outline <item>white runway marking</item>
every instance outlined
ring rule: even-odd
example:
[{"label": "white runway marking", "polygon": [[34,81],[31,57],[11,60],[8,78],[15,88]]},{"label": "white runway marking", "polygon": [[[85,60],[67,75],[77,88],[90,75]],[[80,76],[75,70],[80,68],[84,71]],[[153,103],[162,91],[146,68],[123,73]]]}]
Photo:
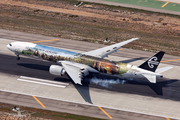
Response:
[{"label": "white runway marking", "polygon": [[29,77],[25,76],[20,76],[20,78],[24,79],[28,79],[37,81],[41,81],[51,83],[59,84],[66,85],[66,86],[70,84],[69,83],[57,82],[49,80],[42,79],[38,78]]},{"label": "white runway marking", "polygon": [[178,0],[157,0],[159,1],[168,2],[180,4],[180,1]]},{"label": "white runway marking", "polygon": [[35,78],[23,76],[19,76],[21,77],[16,80],[26,82],[34,83],[38,84],[47,85],[51,86],[64,88],[69,85],[68,83],[58,82],[48,80],[44,79]]}]

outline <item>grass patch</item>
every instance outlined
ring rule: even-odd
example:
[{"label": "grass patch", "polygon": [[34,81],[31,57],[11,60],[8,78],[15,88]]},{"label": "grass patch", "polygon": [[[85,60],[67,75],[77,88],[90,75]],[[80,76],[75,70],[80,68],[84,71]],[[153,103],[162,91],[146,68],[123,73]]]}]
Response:
[{"label": "grass patch", "polygon": [[[32,114],[31,114],[31,118],[38,119],[45,119],[60,120],[104,120],[102,119],[96,118],[83,116],[79,115],[76,115],[67,113],[57,112],[46,110],[38,109],[34,108],[26,107],[21,106],[20,108],[22,112],[23,111],[28,114],[31,113],[34,113]],[[0,115],[8,115],[4,113],[14,113],[15,115],[15,112],[12,112],[12,110],[15,105],[8,104],[2,103],[0,103],[0,111],[1,111]],[[13,119],[17,119],[16,117]]]}]

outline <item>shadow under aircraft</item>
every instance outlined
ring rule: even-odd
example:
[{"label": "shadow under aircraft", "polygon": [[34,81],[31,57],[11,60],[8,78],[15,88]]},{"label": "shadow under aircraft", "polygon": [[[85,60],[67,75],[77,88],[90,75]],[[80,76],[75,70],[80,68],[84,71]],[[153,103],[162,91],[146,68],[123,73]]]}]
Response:
[{"label": "shadow under aircraft", "polygon": [[[125,93],[133,94],[137,94],[146,96],[161,97],[159,98],[174,99],[172,98],[171,98],[171,94],[164,96],[163,93],[163,88],[169,87],[172,88],[174,87],[177,88],[179,87],[175,85],[170,85],[172,84],[179,81],[179,80],[174,79],[172,80],[158,79],[157,84],[149,83],[149,81],[143,80],[130,80],[119,78],[112,76],[107,76],[103,74],[96,74],[92,73],[84,79],[83,83],[82,81],[83,86],[75,84],[72,82],[74,86],[85,101],[91,104],[93,104],[92,100],[91,99],[89,87],[93,88],[104,89],[110,91]],[[62,81],[61,78],[55,78],[54,80],[58,81]],[[180,98],[174,98],[175,101],[175,99],[179,101],[180,101]],[[179,85],[180,87],[180,83],[178,83]]]},{"label": "shadow under aircraft", "polygon": [[[54,78],[54,81],[65,82],[72,82],[72,83],[82,97],[85,101],[91,104],[92,104],[92,103],[89,90],[89,83],[85,82],[84,84],[83,82],[84,86],[78,85],[79,84],[74,84],[69,76],[67,75],[68,76],[64,78],[60,77],[62,78],[57,77],[59,78]],[[31,69],[39,70],[49,72],[49,68],[50,64],[49,66],[47,65],[34,64],[26,63],[17,63],[18,66],[20,66]],[[48,76],[51,74],[47,74]]]},{"label": "shadow under aircraft", "polygon": [[129,84],[143,85],[148,86],[158,95],[162,95],[163,97],[163,88],[168,87],[174,87],[172,86],[167,86],[170,85],[170,84],[178,81],[180,80],[174,79],[170,79],[172,80],[160,81],[155,83],[157,84],[150,83],[145,81],[139,80],[141,81],[137,80],[135,80],[131,81],[133,80],[126,82]]},{"label": "shadow under aircraft", "polygon": [[[156,84],[152,84],[145,80],[142,81],[138,80],[128,80],[117,78],[117,77],[100,74],[100,75],[91,74],[91,75],[85,77],[84,83],[83,81],[83,86],[77,85],[75,85],[75,87],[83,98],[84,98],[84,100],[90,103],[92,103],[91,97],[90,94],[89,87],[92,88],[105,89],[105,90],[117,92],[122,93],[135,94],[140,95],[157,97],[180,101],[179,93],[180,89],[180,84],[179,80],[173,79],[158,79]],[[0,72],[14,75],[18,75],[31,76],[44,79],[43,78],[56,81],[64,82],[73,83],[71,79],[70,79],[66,76],[57,77],[50,74],[49,73],[49,66],[53,63],[51,62],[43,62],[39,60],[25,58],[21,58],[21,61],[12,61],[12,59],[16,60],[15,56],[4,55],[0,54],[1,60],[0,62],[1,64]]]},{"label": "shadow under aircraft", "polygon": [[[75,87],[80,89],[79,92],[86,102],[92,103],[91,101],[91,97],[87,95],[91,95],[89,93],[89,87],[97,88],[101,89],[105,89],[110,91],[126,93],[132,94],[136,94],[148,96],[158,97],[163,98],[176,100],[180,101],[180,98],[171,98],[171,93],[164,95],[163,92],[163,88],[169,88],[170,91],[173,91],[170,89],[175,88],[180,88],[180,84],[179,80],[175,79],[158,79],[156,84],[150,83],[149,81],[145,80],[133,80],[123,79],[119,77],[109,76],[108,76],[101,74],[96,74],[94,73],[87,77],[86,77],[83,83],[83,85],[86,87],[81,86],[79,86],[83,88],[80,88],[76,86]],[[177,83],[179,84],[176,84]],[[84,90],[86,91],[83,91]]]},{"label": "shadow under aircraft", "polygon": [[32,69],[36,69],[45,71],[49,71],[49,66],[47,65],[34,64],[26,63],[17,63],[17,65],[28,68]]},{"label": "shadow under aircraft", "polygon": [[[169,85],[176,82],[178,82],[178,84],[180,89],[180,84],[178,81],[180,80],[172,79],[174,80],[162,79],[158,79],[156,84],[151,83],[148,81],[142,79],[140,80],[132,80],[124,79],[119,77],[108,75],[102,73],[100,74],[92,73],[90,74],[84,78],[84,81],[82,81],[83,86],[75,84],[73,82],[69,76],[68,75],[63,77],[56,77],[55,76],[54,81],[65,82],[71,82],[85,101],[91,104],[93,104],[91,100],[90,94],[89,87],[95,88],[104,89],[117,92],[127,93],[144,95],[149,96],[154,96],[158,97],[155,95],[162,96],[163,96],[163,88],[170,87],[179,87],[177,86]],[[18,66],[26,67],[27,68],[34,69],[46,72],[49,72],[49,66],[47,65],[34,64],[24,63],[17,63]],[[47,74],[47,79],[48,78],[50,79],[49,75],[50,76],[53,77],[49,74]],[[142,86],[149,87],[150,89],[142,87]],[[170,99],[172,99],[168,97],[170,96],[165,97]],[[149,90],[151,89],[152,91]]]}]

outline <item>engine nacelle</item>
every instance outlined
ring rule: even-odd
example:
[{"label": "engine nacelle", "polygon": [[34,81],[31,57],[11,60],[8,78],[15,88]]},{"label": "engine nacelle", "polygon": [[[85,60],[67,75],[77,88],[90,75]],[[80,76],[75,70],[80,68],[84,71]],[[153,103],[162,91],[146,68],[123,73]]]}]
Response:
[{"label": "engine nacelle", "polygon": [[49,69],[50,74],[60,76],[64,75],[66,71],[65,70],[63,67],[56,65],[51,65]]}]

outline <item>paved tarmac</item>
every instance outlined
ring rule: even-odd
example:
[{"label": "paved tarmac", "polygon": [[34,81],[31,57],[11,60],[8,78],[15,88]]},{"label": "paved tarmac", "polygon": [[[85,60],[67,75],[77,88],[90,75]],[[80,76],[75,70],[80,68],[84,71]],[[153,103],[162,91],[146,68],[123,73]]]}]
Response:
[{"label": "paved tarmac", "polygon": [[[110,5],[126,7],[140,9],[150,11],[164,13],[172,14],[176,15],[180,15],[180,9],[179,9],[180,7],[179,0],[80,0],[83,1],[92,2],[97,3],[106,4]],[[167,2],[169,2],[165,7],[161,7]]]},{"label": "paved tarmac", "polygon": [[[178,74],[180,70],[178,65],[180,61],[168,62],[165,64],[161,64],[160,67],[169,66],[169,65],[174,67],[173,69],[165,73],[164,76],[168,79],[159,79],[157,84],[151,84],[144,80],[142,81],[114,80],[112,80],[116,78],[93,74],[85,79],[85,86],[74,85],[70,79],[66,76],[60,77],[54,76],[49,74],[48,70],[50,65],[55,63],[50,62],[46,62],[38,60],[22,57],[20,61],[16,61],[16,56],[6,48],[6,44],[13,42],[8,40],[4,40],[1,38],[22,41],[28,41],[57,39],[57,38],[39,35],[25,33],[5,30],[0,30],[0,46],[0,65],[1,63],[0,72],[1,77],[0,80],[0,91],[11,91],[12,96],[21,96],[13,93],[25,94],[24,98],[28,97],[26,95],[33,95],[37,96],[44,105],[49,107],[46,109],[53,109],[59,111],[63,111],[63,109],[61,109],[52,102],[52,106],[49,105],[50,98],[58,101],[58,103],[64,101],[72,103],[84,107],[83,105],[88,105],[92,106],[91,103],[95,106],[101,106],[115,119],[123,118],[128,119],[153,119],[150,117],[160,116],[179,119],[180,115],[179,110],[180,106],[179,102],[180,98],[180,93],[179,95],[180,87],[179,76]],[[118,61],[130,62],[132,64],[139,65],[146,59],[154,54],[149,52],[138,51],[122,48],[124,49],[112,55],[116,56],[109,56],[109,60],[110,59]],[[104,46],[98,44],[90,43],[79,41],[74,41],[65,39],[61,39],[58,41],[54,41],[41,44],[75,50],[77,52],[88,51],[91,49],[95,49]],[[49,85],[45,85],[32,83],[25,81],[20,81],[16,80],[21,76],[26,76],[36,78],[40,78],[57,82],[69,83],[65,88],[56,87]],[[107,119],[109,118],[100,110],[95,112],[91,109],[99,109],[95,108],[83,110],[84,111],[89,110],[89,112],[82,113],[82,109],[80,106],[79,111],[73,108],[71,110],[71,103],[64,107],[69,109],[64,109],[65,112],[102,118]],[[7,102],[9,103],[22,104],[26,106],[33,104],[32,102],[25,99],[18,99],[15,97]],[[180,59],[180,58],[175,56],[165,55],[164,60]],[[110,85],[107,79],[114,83]],[[166,118],[158,117],[154,119],[164,119]],[[0,95],[2,102],[4,102],[3,97]],[[150,115],[144,115],[141,113],[148,114]],[[123,114],[119,114],[119,112],[123,112]],[[130,112],[124,112],[126,111],[132,111]],[[90,81],[90,84],[87,83]],[[43,97],[48,99],[41,98]]]},{"label": "paved tarmac", "polygon": [[[59,112],[64,112],[71,113],[79,115],[87,116],[105,119],[109,119],[108,118],[98,107],[89,105],[79,104],[71,102],[62,101],[58,100],[49,99],[37,97],[42,103],[46,105],[45,111],[46,109]],[[6,92],[2,92],[1,90],[0,95],[0,101],[4,103],[10,103],[16,105],[23,110],[22,106],[32,107],[36,108],[43,109],[42,106],[40,106],[38,102],[34,100],[35,99],[31,96],[19,94],[12,93]],[[166,120],[165,118],[161,117],[152,116],[150,115],[140,114],[118,110],[106,108],[103,108],[106,112],[112,116],[114,120],[136,120],[145,120],[143,119],[150,120]]]}]

